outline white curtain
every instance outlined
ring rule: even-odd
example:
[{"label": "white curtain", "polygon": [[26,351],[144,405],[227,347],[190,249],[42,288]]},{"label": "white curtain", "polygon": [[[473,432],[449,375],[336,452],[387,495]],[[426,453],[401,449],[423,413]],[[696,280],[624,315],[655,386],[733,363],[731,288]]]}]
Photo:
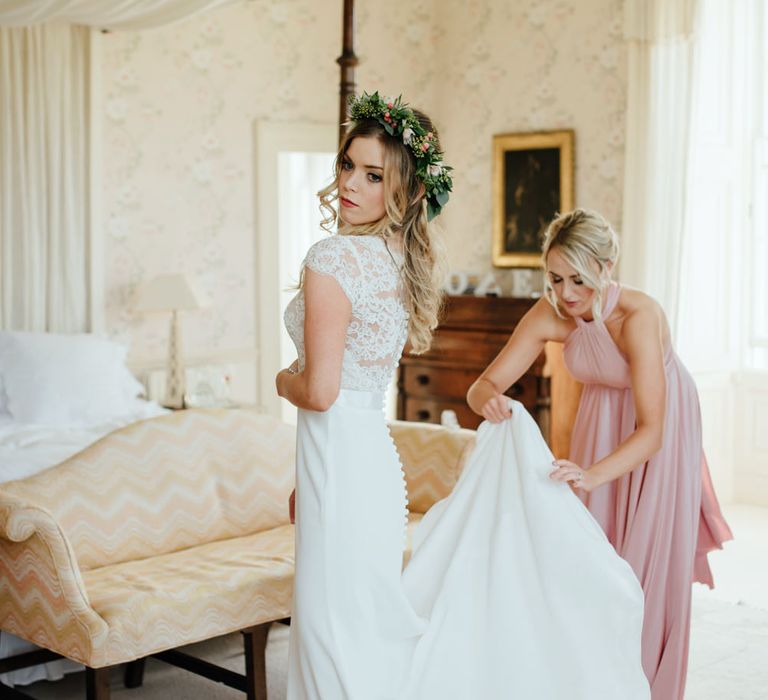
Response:
[{"label": "white curtain", "polygon": [[0,308],[2,327],[10,329],[71,332],[86,330],[88,326],[88,168],[89,156],[87,127],[89,58],[89,28],[59,25],[19,29],[0,28],[0,247],[2,303]]},{"label": "white curtain", "polygon": [[768,331],[768,286],[765,282],[768,219],[765,204],[768,164],[765,147],[768,121],[768,77],[766,71],[768,52],[768,4],[763,0],[700,0],[700,15],[696,33],[683,256],[685,262],[680,277],[680,306],[678,316],[678,349],[692,372],[728,372],[743,369],[768,369],[768,361],[758,345],[760,336]]},{"label": "white curtain", "polygon": [[111,29],[136,30],[149,28],[181,20],[202,11],[226,4],[230,4],[235,0],[36,0],[32,3],[28,0],[0,0],[0,25],[9,26],[27,26],[56,21]]},{"label": "white curtain", "polygon": [[93,264],[91,244],[95,222],[90,221],[93,186],[90,173],[92,128],[90,122],[93,95],[91,71],[92,27],[115,29],[143,29],[171,22],[235,0],[0,0],[0,327],[8,329],[68,332],[93,330],[94,320],[91,316],[95,291],[90,286]]},{"label": "white curtain", "polygon": [[625,4],[625,34],[628,44],[628,97],[621,274],[622,281],[642,289],[657,299],[666,309],[674,335],[677,327],[681,249],[684,228],[692,75],[693,36],[698,4],[693,0],[628,0]]}]

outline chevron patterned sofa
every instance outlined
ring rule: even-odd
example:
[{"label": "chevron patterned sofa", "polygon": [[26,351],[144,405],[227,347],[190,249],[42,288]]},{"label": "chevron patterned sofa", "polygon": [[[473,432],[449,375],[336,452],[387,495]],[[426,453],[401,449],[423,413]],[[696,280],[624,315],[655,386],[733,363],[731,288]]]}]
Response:
[{"label": "chevron patterned sofa", "polygon": [[[150,655],[246,692],[248,699],[266,698],[265,645],[270,624],[289,618],[294,568],[293,527],[289,522],[287,502],[294,483],[295,436],[293,427],[251,410],[185,410],[130,425],[109,435],[58,466],[26,479],[0,486],[0,628],[40,645],[43,650],[0,661],[0,672],[63,656],[85,664],[88,699],[108,700],[110,667],[128,662],[124,679],[128,688],[142,685],[143,660]],[[403,460],[409,489],[412,523],[454,487],[475,433],[400,422],[391,424],[391,433]],[[246,675],[222,669],[178,651],[177,647],[240,630],[244,634]],[[1,697],[27,697],[0,684]]]}]

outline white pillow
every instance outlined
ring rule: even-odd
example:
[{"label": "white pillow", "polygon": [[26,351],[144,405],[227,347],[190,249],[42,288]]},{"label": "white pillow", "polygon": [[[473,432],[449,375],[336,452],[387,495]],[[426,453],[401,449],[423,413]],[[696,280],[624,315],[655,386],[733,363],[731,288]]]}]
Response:
[{"label": "white pillow", "polygon": [[120,344],[88,334],[57,334],[22,332],[0,332],[0,372],[5,391],[8,411],[16,421],[64,427],[91,425],[131,412],[133,400],[141,391],[141,386],[125,366],[127,349]]}]

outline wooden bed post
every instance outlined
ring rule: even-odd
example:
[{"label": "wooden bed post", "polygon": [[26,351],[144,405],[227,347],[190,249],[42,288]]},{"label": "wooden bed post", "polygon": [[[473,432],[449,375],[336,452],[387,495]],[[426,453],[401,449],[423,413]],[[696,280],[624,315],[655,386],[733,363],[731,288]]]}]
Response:
[{"label": "wooden bed post", "polygon": [[354,52],[354,0],[344,0],[343,31],[343,38],[342,55],[336,60],[340,67],[339,138],[339,145],[343,139],[346,129],[344,125],[348,117],[348,99],[350,95],[354,94],[356,89],[355,78],[355,68],[358,63],[358,59]]}]

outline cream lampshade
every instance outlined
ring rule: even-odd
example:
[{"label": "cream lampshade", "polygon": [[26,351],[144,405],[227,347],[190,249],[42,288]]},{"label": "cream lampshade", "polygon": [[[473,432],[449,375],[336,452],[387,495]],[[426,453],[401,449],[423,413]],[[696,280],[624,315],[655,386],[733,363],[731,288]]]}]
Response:
[{"label": "cream lampshade", "polygon": [[169,334],[168,361],[166,372],[166,393],[163,405],[170,408],[183,408],[186,389],[185,380],[185,372],[182,359],[180,325],[178,312],[184,310],[194,310],[202,307],[186,276],[182,274],[168,274],[155,277],[140,290],[135,307],[137,311],[145,313],[171,311],[171,317]]}]

